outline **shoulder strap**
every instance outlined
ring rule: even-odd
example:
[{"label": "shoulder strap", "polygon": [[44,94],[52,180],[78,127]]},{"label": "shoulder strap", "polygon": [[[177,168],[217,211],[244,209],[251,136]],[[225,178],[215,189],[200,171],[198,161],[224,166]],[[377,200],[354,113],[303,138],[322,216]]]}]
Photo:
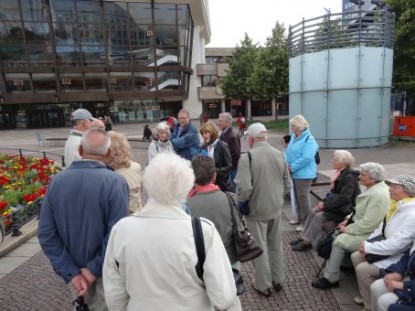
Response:
[{"label": "shoulder strap", "polygon": [[250,152],[248,151],[249,167],[250,167],[251,179],[251,184],[253,187],[253,178],[252,163],[252,157]]},{"label": "shoulder strap", "polygon": [[385,232],[383,231],[385,231],[386,223],[386,216],[385,216],[383,221],[382,232],[382,236],[386,238],[385,236]]},{"label": "shoulder strap", "polygon": [[203,276],[204,270],[203,268],[206,256],[205,251],[204,239],[201,224],[200,218],[192,216],[191,218],[192,220],[192,224],[193,232],[196,248],[196,250],[198,258],[198,262],[196,265],[196,272],[199,278],[203,281]]}]

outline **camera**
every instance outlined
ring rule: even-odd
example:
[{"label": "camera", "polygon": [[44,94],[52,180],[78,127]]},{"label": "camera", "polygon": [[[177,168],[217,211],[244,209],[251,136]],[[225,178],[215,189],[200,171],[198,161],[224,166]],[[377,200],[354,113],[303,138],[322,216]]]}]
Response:
[{"label": "camera", "polygon": [[88,305],[84,302],[84,298],[83,296],[79,296],[76,300],[74,300],[72,304],[75,306],[75,310],[78,311],[89,311],[89,309]]}]

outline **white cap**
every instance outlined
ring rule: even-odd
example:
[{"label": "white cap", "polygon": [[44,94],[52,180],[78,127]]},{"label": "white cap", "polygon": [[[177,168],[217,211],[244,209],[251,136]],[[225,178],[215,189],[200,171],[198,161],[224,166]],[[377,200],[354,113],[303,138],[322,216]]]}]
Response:
[{"label": "white cap", "polygon": [[257,122],[250,125],[247,130],[246,134],[255,138],[258,138],[265,137],[267,130],[265,126],[261,123]]}]

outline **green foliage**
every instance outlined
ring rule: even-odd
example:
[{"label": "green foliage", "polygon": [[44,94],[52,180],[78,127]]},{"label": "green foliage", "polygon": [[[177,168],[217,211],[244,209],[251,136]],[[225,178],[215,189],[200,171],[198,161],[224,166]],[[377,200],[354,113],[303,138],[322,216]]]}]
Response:
[{"label": "green foliage", "polygon": [[252,88],[248,82],[248,78],[253,69],[257,51],[257,46],[253,44],[249,36],[245,33],[244,40],[241,41],[241,46],[237,46],[232,59],[228,61],[229,67],[226,75],[218,82],[226,98],[243,99],[247,99],[252,97]]},{"label": "green foliage", "polygon": [[276,98],[281,94],[287,93],[288,87],[288,44],[285,35],[285,26],[276,21],[276,24],[272,31],[272,35],[267,38],[266,46],[259,49],[255,61],[253,70],[248,79],[248,81],[251,86],[252,92],[255,97],[265,99],[272,98]]},{"label": "green foliage", "polygon": [[394,52],[394,66],[393,77],[395,90],[401,91],[405,90],[412,93],[415,93],[415,19],[415,8],[413,0],[387,0],[387,4],[392,7],[396,15],[396,31],[395,36],[396,36]]}]

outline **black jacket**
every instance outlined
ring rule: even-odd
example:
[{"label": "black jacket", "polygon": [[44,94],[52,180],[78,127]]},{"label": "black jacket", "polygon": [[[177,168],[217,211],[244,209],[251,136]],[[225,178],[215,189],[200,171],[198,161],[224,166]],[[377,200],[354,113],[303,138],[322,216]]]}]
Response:
[{"label": "black jacket", "polygon": [[240,137],[233,132],[232,126],[224,131],[220,137],[220,140],[228,144],[229,149],[231,154],[232,164],[232,169],[236,170],[237,168],[241,152]]}]

